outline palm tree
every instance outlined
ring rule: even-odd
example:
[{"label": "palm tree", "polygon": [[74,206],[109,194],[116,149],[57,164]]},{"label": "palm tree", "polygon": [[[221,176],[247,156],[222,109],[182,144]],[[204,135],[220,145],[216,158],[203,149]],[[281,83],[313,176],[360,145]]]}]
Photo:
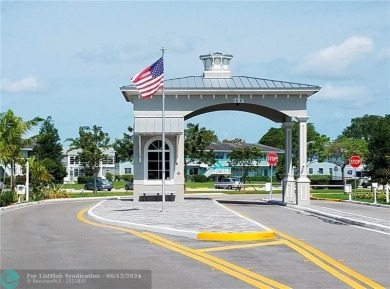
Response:
[{"label": "palm tree", "polygon": [[[9,110],[0,114],[0,161],[5,167],[10,164],[11,168],[11,172],[10,185],[12,189],[14,182],[14,171],[16,163],[24,163],[25,161],[21,153],[21,149],[27,145],[31,143],[31,138],[23,138],[27,132],[31,130],[35,126],[44,120],[36,116],[33,120],[24,121],[21,117],[16,116],[12,110]],[[4,179],[5,181],[5,174]]]}]

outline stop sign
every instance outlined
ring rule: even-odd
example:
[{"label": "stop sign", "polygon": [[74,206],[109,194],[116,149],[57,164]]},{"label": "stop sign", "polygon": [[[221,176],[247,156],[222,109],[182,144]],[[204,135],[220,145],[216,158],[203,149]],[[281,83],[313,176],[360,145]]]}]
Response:
[{"label": "stop sign", "polygon": [[268,164],[272,166],[272,165],[276,165],[278,161],[278,155],[274,152],[269,152],[266,156],[266,160],[268,163]]},{"label": "stop sign", "polygon": [[360,166],[362,162],[360,157],[356,155],[355,156],[351,156],[349,160],[350,167],[351,165],[354,168],[356,168]]}]

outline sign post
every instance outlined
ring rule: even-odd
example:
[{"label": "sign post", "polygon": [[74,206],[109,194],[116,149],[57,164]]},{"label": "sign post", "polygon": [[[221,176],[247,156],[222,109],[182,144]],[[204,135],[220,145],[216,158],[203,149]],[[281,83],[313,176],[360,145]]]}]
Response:
[{"label": "sign post", "polygon": [[277,164],[278,160],[278,155],[274,152],[270,152],[266,155],[266,159],[267,163],[271,166],[271,176],[270,178],[271,182],[270,195],[269,197],[271,200],[272,196],[272,184],[273,170],[273,166]]},{"label": "sign post", "polygon": [[356,195],[357,187],[357,183],[356,172],[356,168],[360,166],[362,164],[362,160],[361,160],[360,156],[356,155],[352,156],[351,156],[349,160],[349,165],[353,167],[355,170],[355,193]]}]

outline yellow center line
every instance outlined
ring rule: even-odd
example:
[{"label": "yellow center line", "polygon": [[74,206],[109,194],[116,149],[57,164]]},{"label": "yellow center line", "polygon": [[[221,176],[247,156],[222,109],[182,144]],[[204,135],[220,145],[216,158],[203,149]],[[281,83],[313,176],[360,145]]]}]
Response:
[{"label": "yellow center line", "polygon": [[195,254],[204,258],[215,262],[227,267],[235,270],[252,278],[256,279],[273,286],[276,288],[282,288],[286,289],[290,287],[263,276],[259,275],[241,267],[226,261],[210,255],[204,253],[188,247],[178,244],[169,240],[156,235],[149,232],[145,232],[144,234],[158,240],[160,240],[167,244],[169,244]]},{"label": "yellow center line", "polygon": [[[206,254],[184,246],[150,233],[143,233],[126,228],[97,223],[87,219],[83,216],[89,208],[81,210],[77,215],[77,218],[81,221],[88,224],[100,227],[109,228],[127,232],[150,242],[156,244],[194,259],[208,265],[249,284],[257,288],[265,289],[274,288],[289,289],[289,287],[240,267],[215,257],[210,256]],[[272,288],[268,285],[274,286]]]},{"label": "yellow center line", "polygon": [[258,243],[250,244],[246,244],[234,245],[226,246],[212,247],[208,248],[196,249],[196,251],[201,252],[206,252],[219,251],[237,249],[242,249],[256,247],[272,245],[277,245],[284,244],[280,241],[272,241],[268,242]]},{"label": "yellow center line", "polygon": [[339,272],[330,266],[326,264],[319,259],[315,257],[311,254],[298,246],[292,243],[287,240],[283,240],[281,241],[294,250],[298,252],[304,256],[315,264],[331,274],[340,280],[349,285],[353,288],[358,289],[366,289],[365,287],[356,282],[345,275]]},{"label": "yellow center line", "polygon": [[[309,252],[314,255],[333,266],[339,270],[349,275],[359,281],[373,288],[378,289],[386,289],[386,288],[372,280],[360,274],[353,270],[330,257],[316,249],[305,243],[301,241],[276,230],[272,230],[278,235],[281,236],[289,242],[285,242],[288,246],[297,251],[306,257],[309,258],[307,255]],[[335,273],[332,268],[320,261],[314,257],[310,257],[319,261],[312,261],[319,266],[330,273],[338,278],[344,278],[345,275],[340,275]],[[353,288],[366,288],[355,282],[359,287],[354,287],[350,284]],[[302,250],[305,249],[306,251]]]}]

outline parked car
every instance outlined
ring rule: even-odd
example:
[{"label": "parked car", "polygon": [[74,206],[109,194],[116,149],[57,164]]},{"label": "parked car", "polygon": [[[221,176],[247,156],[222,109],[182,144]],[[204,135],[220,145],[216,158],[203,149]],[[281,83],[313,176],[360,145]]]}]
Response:
[{"label": "parked car", "polygon": [[131,181],[127,181],[125,185],[125,189],[128,190],[133,190],[133,182]]},{"label": "parked car", "polygon": [[219,181],[214,184],[215,189],[216,188],[227,189],[232,189],[241,190],[243,186],[242,181],[241,183],[240,179],[234,178],[226,178]]},{"label": "parked car", "polygon": [[[97,191],[101,191],[107,189],[105,190],[111,191],[113,188],[113,184],[107,180],[103,179],[96,179],[96,189]],[[93,180],[84,185],[84,190],[93,190],[94,188],[94,180]]]}]

